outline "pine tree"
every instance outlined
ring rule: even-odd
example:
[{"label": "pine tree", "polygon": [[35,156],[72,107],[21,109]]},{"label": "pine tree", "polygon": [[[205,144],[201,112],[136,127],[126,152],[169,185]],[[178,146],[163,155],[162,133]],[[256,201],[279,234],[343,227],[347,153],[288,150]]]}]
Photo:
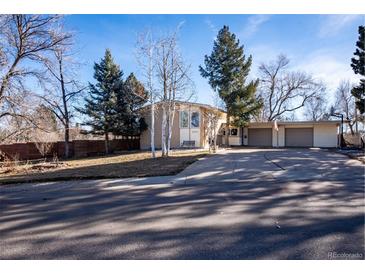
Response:
[{"label": "pine tree", "polygon": [[[355,74],[359,74],[363,76],[365,76],[365,27],[363,26],[359,26],[359,39],[356,44],[357,47],[355,52],[354,53],[355,57],[351,59],[351,66],[355,73]],[[365,111],[365,78],[363,78],[362,80],[361,78],[359,85],[353,88],[352,90],[352,94],[356,99],[356,106],[362,115]]]},{"label": "pine tree", "polygon": [[[205,55],[205,68],[200,66],[201,75],[209,80],[209,83],[214,90],[217,91],[220,97],[226,105],[227,114],[226,131],[226,144],[229,145],[228,139],[229,125],[242,126],[248,123],[251,116],[257,112],[262,106],[262,102],[255,97],[258,81],[252,81],[246,86],[246,82],[250,69],[252,61],[252,55],[246,59],[243,46],[240,45],[240,41],[236,38],[235,34],[231,33],[228,26],[224,26],[219,32],[217,37],[214,43],[213,50],[210,56]],[[230,117],[234,117],[232,122]]]},{"label": "pine tree", "polygon": [[85,99],[86,103],[84,109],[79,109],[80,112],[90,117],[84,124],[91,127],[90,133],[101,135],[105,135],[105,152],[109,154],[109,133],[113,131],[114,125],[117,115],[116,107],[117,94],[120,93],[123,88],[123,81],[122,79],[123,73],[113,59],[110,50],[106,49],[104,58],[100,62],[94,64],[94,78],[97,83],[93,84],[89,83],[89,98]]},{"label": "pine tree", "polygon": [[142,106],[146,103],[148,99],[148,95],[144,87],[137,79],[132,72],[127,78],[123,85],[122,89],[118,90],[116,104],[116,117],[115,122],[113,126],[113,133],[116,135],[130,136],[134,136],[139,135],[142,131],[147,129],[147,125],[144,120],[141,116],[139,111]]},{"label": "pine tree", "polygon": [[229,113],[231,117],[233,117],[231,124],[237,127],[242,127],[247,125],[250,120],[252,116],[257,115],[262,107],[262,102],[256,98],[256,92],[259,81],[257,80],[251,82],[246,86],[244,85],[236,90],[232,92],[232,93],[229,99],[230,110]]}]

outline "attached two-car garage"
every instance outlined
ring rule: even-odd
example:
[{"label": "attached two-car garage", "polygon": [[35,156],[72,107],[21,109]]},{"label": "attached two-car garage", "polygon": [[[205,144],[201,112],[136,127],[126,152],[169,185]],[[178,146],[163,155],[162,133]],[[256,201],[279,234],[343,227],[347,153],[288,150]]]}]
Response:
[{"label": "attached two-car garage", "polygon": [[251,123],[247,126],[243,128],[242,133],[241,142],[244,146],[261,147],[338,147],[338,131],[340,123],[339,121],[281,121],[276,124],[273,122],[263,122]]},{"label": "attached two-car garage", "polygon": [[[313,147],[313,128],[285,128],[285,147]],[[248,128],[248,145],[258,147],[269,147],[273,146],[272,137],[272,128]]]}]

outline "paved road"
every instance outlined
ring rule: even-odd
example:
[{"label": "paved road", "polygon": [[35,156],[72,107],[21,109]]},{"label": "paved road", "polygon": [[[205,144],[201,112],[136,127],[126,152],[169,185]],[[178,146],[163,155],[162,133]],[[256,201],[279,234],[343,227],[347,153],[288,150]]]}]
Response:
[{"label": "paved road", "polygon": [[38,184],[26,184],[14,186],[0,186],[0,258],[5,259],[327,259],[329,255],[347,254],[352,259],[364,259],[364,166],[344,156],[321,150],[272,150],[245,149],[225,151],[197,162],[177,176],[142,179],[102,180]]}]

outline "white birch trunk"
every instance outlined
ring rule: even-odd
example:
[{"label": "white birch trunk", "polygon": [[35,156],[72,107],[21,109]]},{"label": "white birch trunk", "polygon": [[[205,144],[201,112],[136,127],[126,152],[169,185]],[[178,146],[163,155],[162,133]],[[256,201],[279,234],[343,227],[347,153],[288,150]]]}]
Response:
[{"label": "white birch trunk", "polygon": [[212,127],[212,122],[210,113],[208,113],[207,118],[207,122],[208,136],[208,140],[209,144],[208,142],[209,153],[213,152],[212,151],[212,146],[211,144],[213,139],[211,138],[213,138]]},{"label": "white birch trunk", "polygon": [[150,138],[150,142],[151,148],[152,158],[154,158],[156,157],[155,148],[155,106],[153,101],[152,100],[151,107],[151,123],[150,134],[151,134]]},{"label": "white birch trunk", "polygon": [[171,104],[169,101],[166,114],[167,118],[166,129],[166,156],[169,156],[170,144],[170,139],[171,121]]},{"label": "white birch trunk", "polygon": [[227,113],[226,121],[225,130],[225,146],[228,147],[229,147],[229,132],[230,134],[229,129],[230,117]]},{"label": "white birch trunk", "polygon": [[171,145],[172,131],[174,121],[175,111],[175,102],[171,103],[173,104],[172,111],[170,108],[169,110],[169,114],[170,120],[169,118],[168,133],[167,150],[167,152],[168,156],[171,149]]},{"label": "white birch trunk", "polygon": [[166,136],[167,117],[166,113],[166,109],[164,105],[164,103],[162,103],[162,118],[161,135],[161,142],[162,156],[166,156],[167,154]]},{"label": "white birch trunk", "polygon": [[217,120],[216,122],[217,117],[216,116],[214,122],[213,135],[214,141],[213,148],[213,152],[216,153],[217,147]]}]

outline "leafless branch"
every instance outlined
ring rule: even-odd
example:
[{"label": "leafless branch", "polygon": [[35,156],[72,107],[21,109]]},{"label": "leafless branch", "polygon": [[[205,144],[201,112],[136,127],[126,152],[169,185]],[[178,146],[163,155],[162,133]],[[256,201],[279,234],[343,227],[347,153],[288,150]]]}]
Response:
[{"label": "leafless branch", "polygon": [[336,91],[335,98],[336,98],[335,107],[334,106],[335,111],[340,113],[344,115],[344,118],[350,130],[351,134],[355,134],[354,126],[358,120],[356,107],[355,104],[355,100],[351,93],[352,86],[348,80],[342,80],[339,85]]},{"label": "leafless branch", "polygon": [[303,72],[294,71],[288,71],[289,60],[283,55],[279,55],[276,61],[266,64],[261,64],[259,68],[261,73],[260,95],[264,100],[264,106],[262,115],[262,119],[270,121],[281,118],[287,114],[302,108],[309,99],[314,97],[318,88],[318,85],[311,76]]},{"label": "leafless branch", "polygon": [[[55,47],[68,45],[70,37],[68,33],[62,32],[60,27],[62,16],[54,15],[0,15],[0,123],[7,123],[1,120],[10,117],[22,119],[27,123],[32,121],[31,117],[27,116],[30,112],[31,105],[24,106],[26,101],[31,102],[32,92],[27,89],[27,84],[30,79],[34,78],[39,82],[44,81],[44,71],[40,70],[38,65],[48,65],[48,60]],[[16,122],[15,125],[20,123]]]}]

